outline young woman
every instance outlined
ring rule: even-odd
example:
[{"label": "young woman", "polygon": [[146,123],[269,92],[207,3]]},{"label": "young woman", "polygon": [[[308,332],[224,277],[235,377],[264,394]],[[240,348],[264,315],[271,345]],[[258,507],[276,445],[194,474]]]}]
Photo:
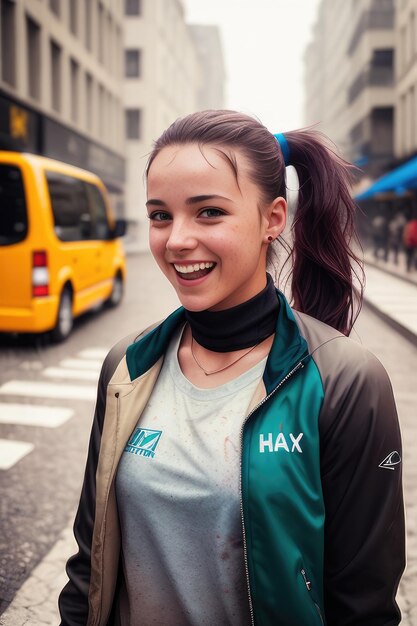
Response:
[{"label": "young woman", "polygon": [[[351,267],[357,262],[349,247],[353,232],[354,205],[349,194],[347,167],[314,132],[300,131],[274,136],[255,119],[230,111],[205,111],[175,121],[155,144],[147,169],[150,246],[157,263],[176,290],[182,307],[156,326],[119,343],[106,358],[101,375],[84,485],[74,528],[80,551],[68,563],[69,582],[60,595],[61,624],[198,626],[229,625],[393,625],[401,622],[395,595],[404,564],[404,525],[401,480],[401,439],[390,382],[378,359],[349,337],[356,309]],[[284,231],[287,211],[285,165],[291,163],[297,170],[301,186],[293,226],[292,309],[266,272],[268,253]]]}]

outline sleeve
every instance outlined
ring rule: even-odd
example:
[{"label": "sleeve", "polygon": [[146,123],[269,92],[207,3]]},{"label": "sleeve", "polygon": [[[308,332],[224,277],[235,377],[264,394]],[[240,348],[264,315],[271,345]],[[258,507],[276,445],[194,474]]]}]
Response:
[{"label": "sleeve", "polygon": [[78,552],[68,560],[66,569],[69,580],[60,595],[58,601],[61,620],[61,626],[79,626],[87,624],[89,608],[88,601],[88,596],[90,577],[90,563],[91,547],[95,515],[95,502],[96,484],[95,479],[105,410],[106,390],[105,376],[103,367],[99,381],[96,405],[89,445],[87,461],[79,504],[74,525],[74,534],[78,547]]},{"label": "sleeve", "polygon": [[326,515],[325,529],[324,578],[324,597],[325,613],[328,626],[395,626],[402,620],[395,598],[399,581],[405,566],[405,532],[402,488],[401,439],[395,404],[389,379],[380,362],[371,354],[361,348],[361,359],[349,367],[349,358],[343,371],[325,386],[325,402],[322,409],[323,417],[320,422],[321,438],[321,472]]},{"label": "sleeve", "polygon": [[90,437],[87,460],[82,489],[74,526],[74,534],[78,547],[78,552],[68,560],[66,569],[69,580],[60,595],[58,601],[61,620],[60,626],[85,626],[88,620],[89,606],[88,598],[89,594],[92,538],[95,518],[96,476],[105,412],[107,386],[118,364],[125,354],[127,346],[135,340],[136,335],[131,335],[118,343],[110,352],[104,361],[99,380],[94,418]]}]

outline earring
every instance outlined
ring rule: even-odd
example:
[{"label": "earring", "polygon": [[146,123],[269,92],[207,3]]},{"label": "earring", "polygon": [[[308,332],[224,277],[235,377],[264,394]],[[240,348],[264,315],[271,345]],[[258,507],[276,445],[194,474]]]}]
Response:
[{"label": "earring", "polygon": [[272,236],[268,236],[268,241],[270,244],[273,240],[273,237]]}]

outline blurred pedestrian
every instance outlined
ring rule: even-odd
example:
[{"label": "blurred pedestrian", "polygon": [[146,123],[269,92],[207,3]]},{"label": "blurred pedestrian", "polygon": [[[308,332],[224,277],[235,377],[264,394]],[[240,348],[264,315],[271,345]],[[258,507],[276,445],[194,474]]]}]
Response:
[{"label": "blurred pedestrian", "polygon": [[403,236],[406,258],[406,263],[407,271],[410,272],[413,268],[417,268],[417,219],[413,218],[408,221],[404,227]]},{"label": "blurred pedestrian", "polygon": [[375,260],[381,259],[385,261],[387,260],[388,250],[388,235],[387,220],[385,216],[379,213],[373,217],[372,222],[373,253]]},{"label": "blurred pedestrian", "polygon": [[388,223],[388,251],[386,260],[390,259],[389,258],[389,253],[393,250],[394,261],[395,265],[398,265],[398,257],[402,247],[403,243],[403,233],[405,225],[407,221],[405,215],[401,212],[397,212],[394,216]]},{"label": "blurred pedestrian", "polygon": [[[401,614],[394,598],[404,564],[404,526],[401,481],[401,441],[392,391],[386,372],[374,356],[348,337],[355,317],[355,295],[351,274],[357,261],[349,245],[354,232],[354,204],[350,196],[348,166],[328,148],[320,133],[305,130],[273,135],[256,120],[232,111],[205,111],[175,121],[156,142],[147,166],[147,183],[150,248],[160,268],[176,290],[182,306],[161,323],[119,342],[108,355],[102,369],[84,484],[74,529],[80,550],[67,564],[69,580],[59,599],[63,626],[116,624],[182,626],[242,625],[399,624]],[[285,165],[294,164],[300,180],[299,200],[293,224],[293,284],[294,310],[266,271],[274,244],[282,236],[287,215]]]}]

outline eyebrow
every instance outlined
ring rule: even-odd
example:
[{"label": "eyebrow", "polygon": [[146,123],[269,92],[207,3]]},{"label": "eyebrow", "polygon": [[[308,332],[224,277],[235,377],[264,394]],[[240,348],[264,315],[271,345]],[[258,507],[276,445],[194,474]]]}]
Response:
[{"label": "eyebrow", "polygon": [[[203,195],[200,195],[188,198],[186,201],[186,205],[191,205],[202,202],[215,199],[219,199],[223,200],[232,201],[228,198],[220,195],[214,194],[207,194]],[[161,200],[157,199],[151,199],[146,202],[146,206],[160,206],[164,207],[167,206],[165,202]]]}]

